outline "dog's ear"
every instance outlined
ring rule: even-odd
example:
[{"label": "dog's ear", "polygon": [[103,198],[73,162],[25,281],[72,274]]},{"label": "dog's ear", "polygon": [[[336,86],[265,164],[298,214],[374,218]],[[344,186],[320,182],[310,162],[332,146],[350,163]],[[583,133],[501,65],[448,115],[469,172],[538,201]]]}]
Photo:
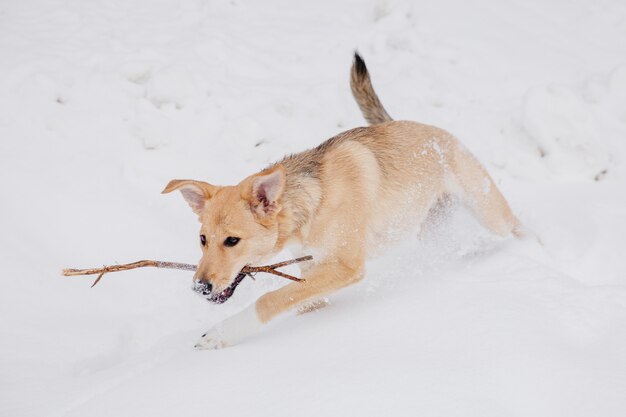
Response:
[{"label": "dog's ear", "polygon": [[271,168],[255,175],[250,178],[250,186],[248,199],[252,209],[256,216],[262,219],[272,218],[281,210],[280,199],[283,193],[285,185],[285,169],[280,163]]},{"label": "dog's ear", "polygon": [[205,182],[192,180],[171,180],[162,192],[162,194],[169,193],[175,190],[179,190],[183,196],[185,200],[190,206],[194,212],[198,215],[203,211],[206,202],[214,195],[218,188],[218,187],[212,185]]}]

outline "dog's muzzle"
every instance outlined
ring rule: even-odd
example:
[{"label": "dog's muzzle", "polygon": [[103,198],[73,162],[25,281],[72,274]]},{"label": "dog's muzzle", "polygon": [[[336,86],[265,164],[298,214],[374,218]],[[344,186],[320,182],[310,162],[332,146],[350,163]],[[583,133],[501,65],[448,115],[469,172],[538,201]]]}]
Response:
[{"label": "dog's muzzle", "polygon": [[221,304],[228,300],[234,293],[235,290],[242,280],[246,277],[247,273],[239,273],[237,276],[229,286],[221,292],[216,294],[212,293],[213,287],[211,283],[207,282],[198,281],[194,281],[192,286],[192,290],[200,295],[204,296],[208,301],[218,304]]}]

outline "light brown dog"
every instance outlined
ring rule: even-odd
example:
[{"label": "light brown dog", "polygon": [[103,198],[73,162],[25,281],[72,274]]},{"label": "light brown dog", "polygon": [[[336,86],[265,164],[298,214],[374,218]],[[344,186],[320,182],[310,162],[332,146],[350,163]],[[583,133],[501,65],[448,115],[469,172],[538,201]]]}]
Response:
[{"label": "light brown dog", "polygon": [[482,225],[497,235],[521,234],[521,226],[490,176],[475,158],[449,133],[439,128],[408,121],[392,121],[374,92],[365,64],[356,53],[351,75],[352,92],[370,126],[345,131],[310,150],[290,156],[234,186],[216,186],[193,180],[173,180],[165,187],[164,194],[178,189],[201,221],[200,240],[203,254],[194,278],[196,289],[213,301],[223,302],[230,297],[240,280],[237,273],[247,264],[257,265],[267,261],[287,245],[296,244],[303,254],[314,254],[314,263],[303,267],[304,283],[292,283],[260,297],[253,306],[225,321],[204,335],[195,347],[202,348],[217,348],[230,345],[259,330],[271,319],[294,308],[303,306],[362,279],[365,261],[380,245],[423,222],[434,204],[447,196],[455,196],[465,204]]}]

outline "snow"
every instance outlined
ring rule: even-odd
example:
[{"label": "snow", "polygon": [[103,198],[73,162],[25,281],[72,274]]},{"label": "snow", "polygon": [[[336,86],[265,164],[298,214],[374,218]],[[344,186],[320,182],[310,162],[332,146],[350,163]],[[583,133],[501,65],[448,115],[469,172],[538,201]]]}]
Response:
[{"label": "snow", "polygon": [[[274,0],[264,2],[180,0],[126,1],[4,1],[0,6],[0,246],[0,416],[272,416],[352,415],[533,416],[623,416],[626,409],[626,169],[626,3],[616,0],[589,2],[503,0],[418,2],[397,0],[291,2]],[[195,178],[229,185],[288,153],[304,150],[341,131],[365,124],[348,90],[348,70],[355,47],[363,54],[382,102],[393,117],[438,125],[454,133],[484,163],[520,217],[544,242],[500,240],[483,231],[466,212],[452,208],[426,230],[424,239],[413,237],[369,263],[366,280],[331,297],[329,306],[312,314],[284,317],[239,346],[215,351],[195,351],[192,346],[205,331],[284,282],[266,275],[242,282],[232,299],[222,305],[209,305],[190,290],[191,274],[179,271],[138,270],[107,276],[92,290],[90,279],[60,277],[60,269],[149,258],[194,263],[199,259],[196,218],[179,196],[158,194],[171,178]]]}]

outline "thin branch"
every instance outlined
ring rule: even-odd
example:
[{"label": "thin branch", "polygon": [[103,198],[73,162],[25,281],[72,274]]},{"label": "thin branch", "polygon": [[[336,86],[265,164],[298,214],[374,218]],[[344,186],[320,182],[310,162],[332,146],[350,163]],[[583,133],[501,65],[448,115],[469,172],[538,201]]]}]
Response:
[{"label": "thin branch", "polygon": [[[95,286],[106,273],[116,272],[144,267],[153,267],[167,269],[174,269],[190,271],[195,271],[198,267],[195,265],[182,263],[150,260],[142,260],[131,263],[107,266],[100,268],[78,269],[64,269],[61,275],[68,276],[98,275],[91,287]],[[313,256],[306,256],[285,261],[270,265],[262,266],[244,266],[240,272],[249,275],[259,272],[269,273],[275,275],[298,282],[303,282],[306,280],[275,270],[278,268],[293,264],[312,260]]]}]

